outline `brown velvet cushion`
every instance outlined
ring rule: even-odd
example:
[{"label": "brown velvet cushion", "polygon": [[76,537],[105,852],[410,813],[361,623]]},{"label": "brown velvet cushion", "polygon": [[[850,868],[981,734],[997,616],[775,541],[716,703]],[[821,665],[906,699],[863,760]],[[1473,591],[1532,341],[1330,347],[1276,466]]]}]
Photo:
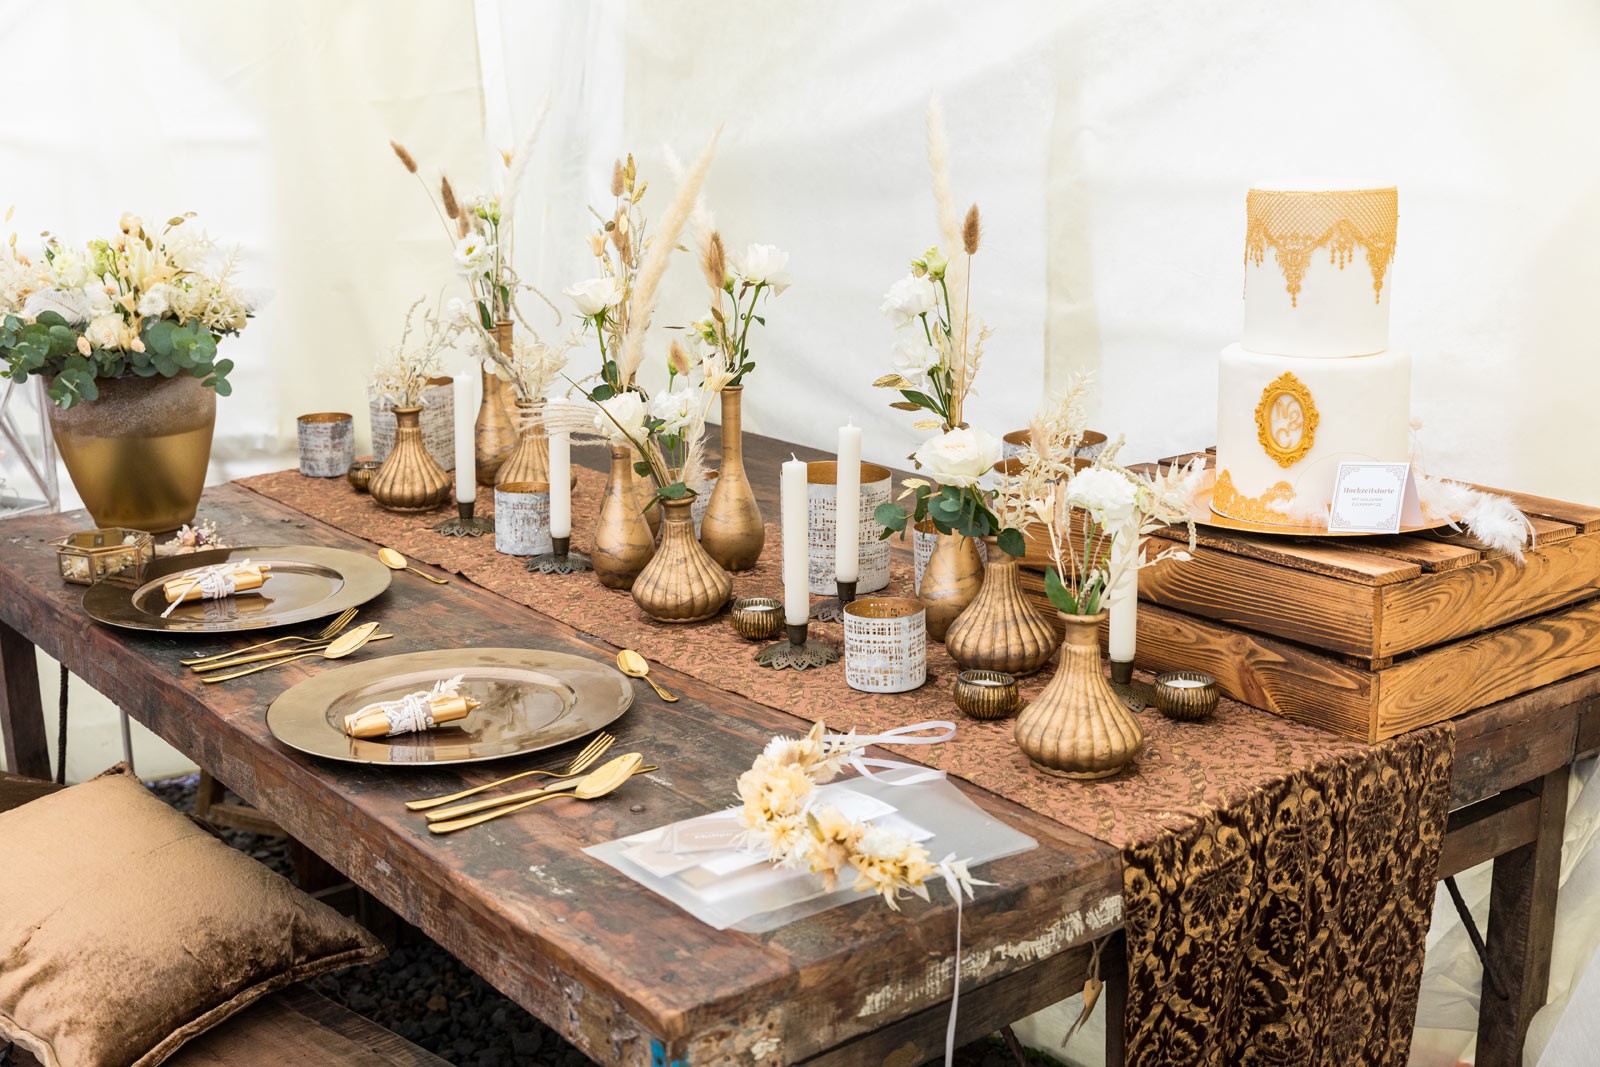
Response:
[{"label": "brown velvet cushion", "polygon": [[32,1052],[47,1067],[154,1067],[194,1037],[273,990],[337,968],[382,958],[384,950],[370,934],[165,805],[128,773],[110,773],[0,814],[0,1034]]}]

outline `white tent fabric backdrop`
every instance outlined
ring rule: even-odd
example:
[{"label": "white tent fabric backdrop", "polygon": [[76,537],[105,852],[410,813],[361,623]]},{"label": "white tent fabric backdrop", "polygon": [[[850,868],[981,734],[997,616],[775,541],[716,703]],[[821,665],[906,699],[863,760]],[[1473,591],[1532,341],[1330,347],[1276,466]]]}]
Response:
[{"label": "white tent fabric backdrop", "polygon": [[[8,108],[0,113],[0,163],[23,243],[45,228],[77,242],[110,228],[124,209],[154,218],[193,208],[220,241],[242,245],[248,279],[275,294],[255,324],[226,348],[239,365],[219,422],[213,479],[284,463],[299,412],[365,409],[366,376],[412,300],[454,284],[446,246],[421,191],[390,155],[388,138],[408,145],[431,182],[443,167],[464,190],[483,183],[495,148],[515,142],[544,98],[552,109],[519,211],[519,271],[549,294],[593,273],[583,241],[616,155],[633,150],[661,205],[671,184],[664,150],[689,158],[720,122],[726,128],[705,196],[731,246],[772,242],[791,252],[795,286],[770,306],[745,404],[750,429],[827,448],[847,416],[865,429],[867,458],[897,463],[918,443],[909,421],[869,388],[896,338],[877,308],[882,293],[935,237],[924,155],[922,109],[936,91],[947,113],[957,197],[982,205],[986,237],[974,271],[972,306],[996,329],[969,418],[997,433],[1023,424],[1042,394],[1077,367],[1097,371],[1096,421],[1143,459],[1211,443],[1217,352],[1239,334],[1244,190],[1254,178],[1280,172],[1386,176],[1402,190],[1391,339],[1414,355],[1413,397],[1430,470],[1571,499],[1600,501],[1591,401],[1600,379],[1591,311],[1600,283],[1600,8],[1579,0],[1507,8],[1490,0],[1183,3],[1036,0],[724,5],[690,0],[364,0],[242,3],[0,2]],[[1478,972],[1446,907],[1433,936],[1417,1063],[1445,1063],[1469,1042]],[[1562,903],[1563,989],[1571,986],[1597,940],[1595,909],[1567,896]],[[1576,795],[1584,829],[1569,833],[1569,886],[1593,884],[1594,789]],[[697,274],[687,264],[665,289],[658,322],[683,323],[701,314]],[[1555,1009],[1536,1022],[1529,1063],[1555,1025]],[[551,312],[529,306],[541,328],[560,331]]]}]

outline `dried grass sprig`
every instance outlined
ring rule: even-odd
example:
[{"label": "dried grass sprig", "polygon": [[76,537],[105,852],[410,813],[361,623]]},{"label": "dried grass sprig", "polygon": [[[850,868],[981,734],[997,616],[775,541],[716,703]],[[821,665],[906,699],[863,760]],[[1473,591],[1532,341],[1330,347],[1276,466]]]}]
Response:
[{"label": "dried grass sprig", "polygon": [[[950,249],[950,259],[945,272],[945,283],[951,291],[964,291],[968,267],[965,261],[955,254],[955,250],[962,247],[963,217],[956,204],[952,186],[949,146],[941,103],[936,94],[930,97],[926,115],[927,151],[931,182],[936,208],[936,217],[943,247]],[[967,328],[964,315],[958,317],[952,307],[951,311],[953,339],[957,348],[964,348]]]},{"label": "dried grass sprig", "polygon": [[982,233],[981,222],[978,206],[974,203],[969,209],[964,220],[962,231],[962,241],[965,252],[969,256],[974,255],[980,246]]},{"label": "dried grass sprig", "polygon": [[395,154],[409,173],[415,174],[419,171],[417,163],[404,146],[392,140],[389,143]]},{"label": "dried grass sprig", "polygon": [[454,221],[460,219],[461,213],[460,207],[452,186],[447,176],[441,175],[440,184],[440,190],[441,200],[446,216]]}]

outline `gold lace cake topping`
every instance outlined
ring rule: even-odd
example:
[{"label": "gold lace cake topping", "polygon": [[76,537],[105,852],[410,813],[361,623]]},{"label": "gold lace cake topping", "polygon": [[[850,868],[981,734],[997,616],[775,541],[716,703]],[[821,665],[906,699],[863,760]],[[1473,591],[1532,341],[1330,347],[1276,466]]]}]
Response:
[{"label": "gold lace cake topping", "polygon": [[1213,510],[1234,520],[1272,525],[1286,525],[1291,523],[1287,508],[1296,496],[1293,486],[1286,481],[1278,482],[1258,497],[1245,496],[1237,490],[1227,469],[1223,469],[1218,474],[1213,488],[1212,499]]},{"label": "gold lace cake topping", "polygon": [[1283,468],[1288,468],[1305,456],[1313,446],[1320,417],[1309,389],[1292,373],[1286,371],[1263,390],[1255,412],[1259,442],[1268,455]]},{"label": "gold lace cake topping", "polygon": [[1364,248],[1372,275],[1375,303],[1381,298],[1383,283],[1395,249],[1398,214],[1395,187],[1362,190],[1310,192],[1251,189],[1247,196],[1246,264],[1261,265],[1269,247],[1284,274],[1294,307],[1312,254],[1326,247],[1330,261],[1342,270],[1350,262],[1357,247]]}]

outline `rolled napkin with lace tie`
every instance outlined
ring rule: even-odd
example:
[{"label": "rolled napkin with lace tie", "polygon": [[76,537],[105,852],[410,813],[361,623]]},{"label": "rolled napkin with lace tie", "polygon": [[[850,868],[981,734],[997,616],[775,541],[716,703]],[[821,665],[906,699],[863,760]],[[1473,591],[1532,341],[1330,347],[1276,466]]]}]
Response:
[{"label": "rolled napkin with lace tie", "polygon": [[259,590],[270,577],[270,564],[264,563],[256,564],[247,559],[198,569],[170,579],[163,584],[163,593],[168,605],[161,617],[168,617],[178,604],[188,601],[221,599],[243,592]]},{"label": "rolled napkin with lace tie", "polygon": [[424,731],[464,717],[481,704],[477,701],[457,693],[465,675],[458,675],[448,679],[441,679],[432,689],[415,692],[396,699],[370,704],[345,716],[343,726],[346,734],[356,738],[371,738]]}]

